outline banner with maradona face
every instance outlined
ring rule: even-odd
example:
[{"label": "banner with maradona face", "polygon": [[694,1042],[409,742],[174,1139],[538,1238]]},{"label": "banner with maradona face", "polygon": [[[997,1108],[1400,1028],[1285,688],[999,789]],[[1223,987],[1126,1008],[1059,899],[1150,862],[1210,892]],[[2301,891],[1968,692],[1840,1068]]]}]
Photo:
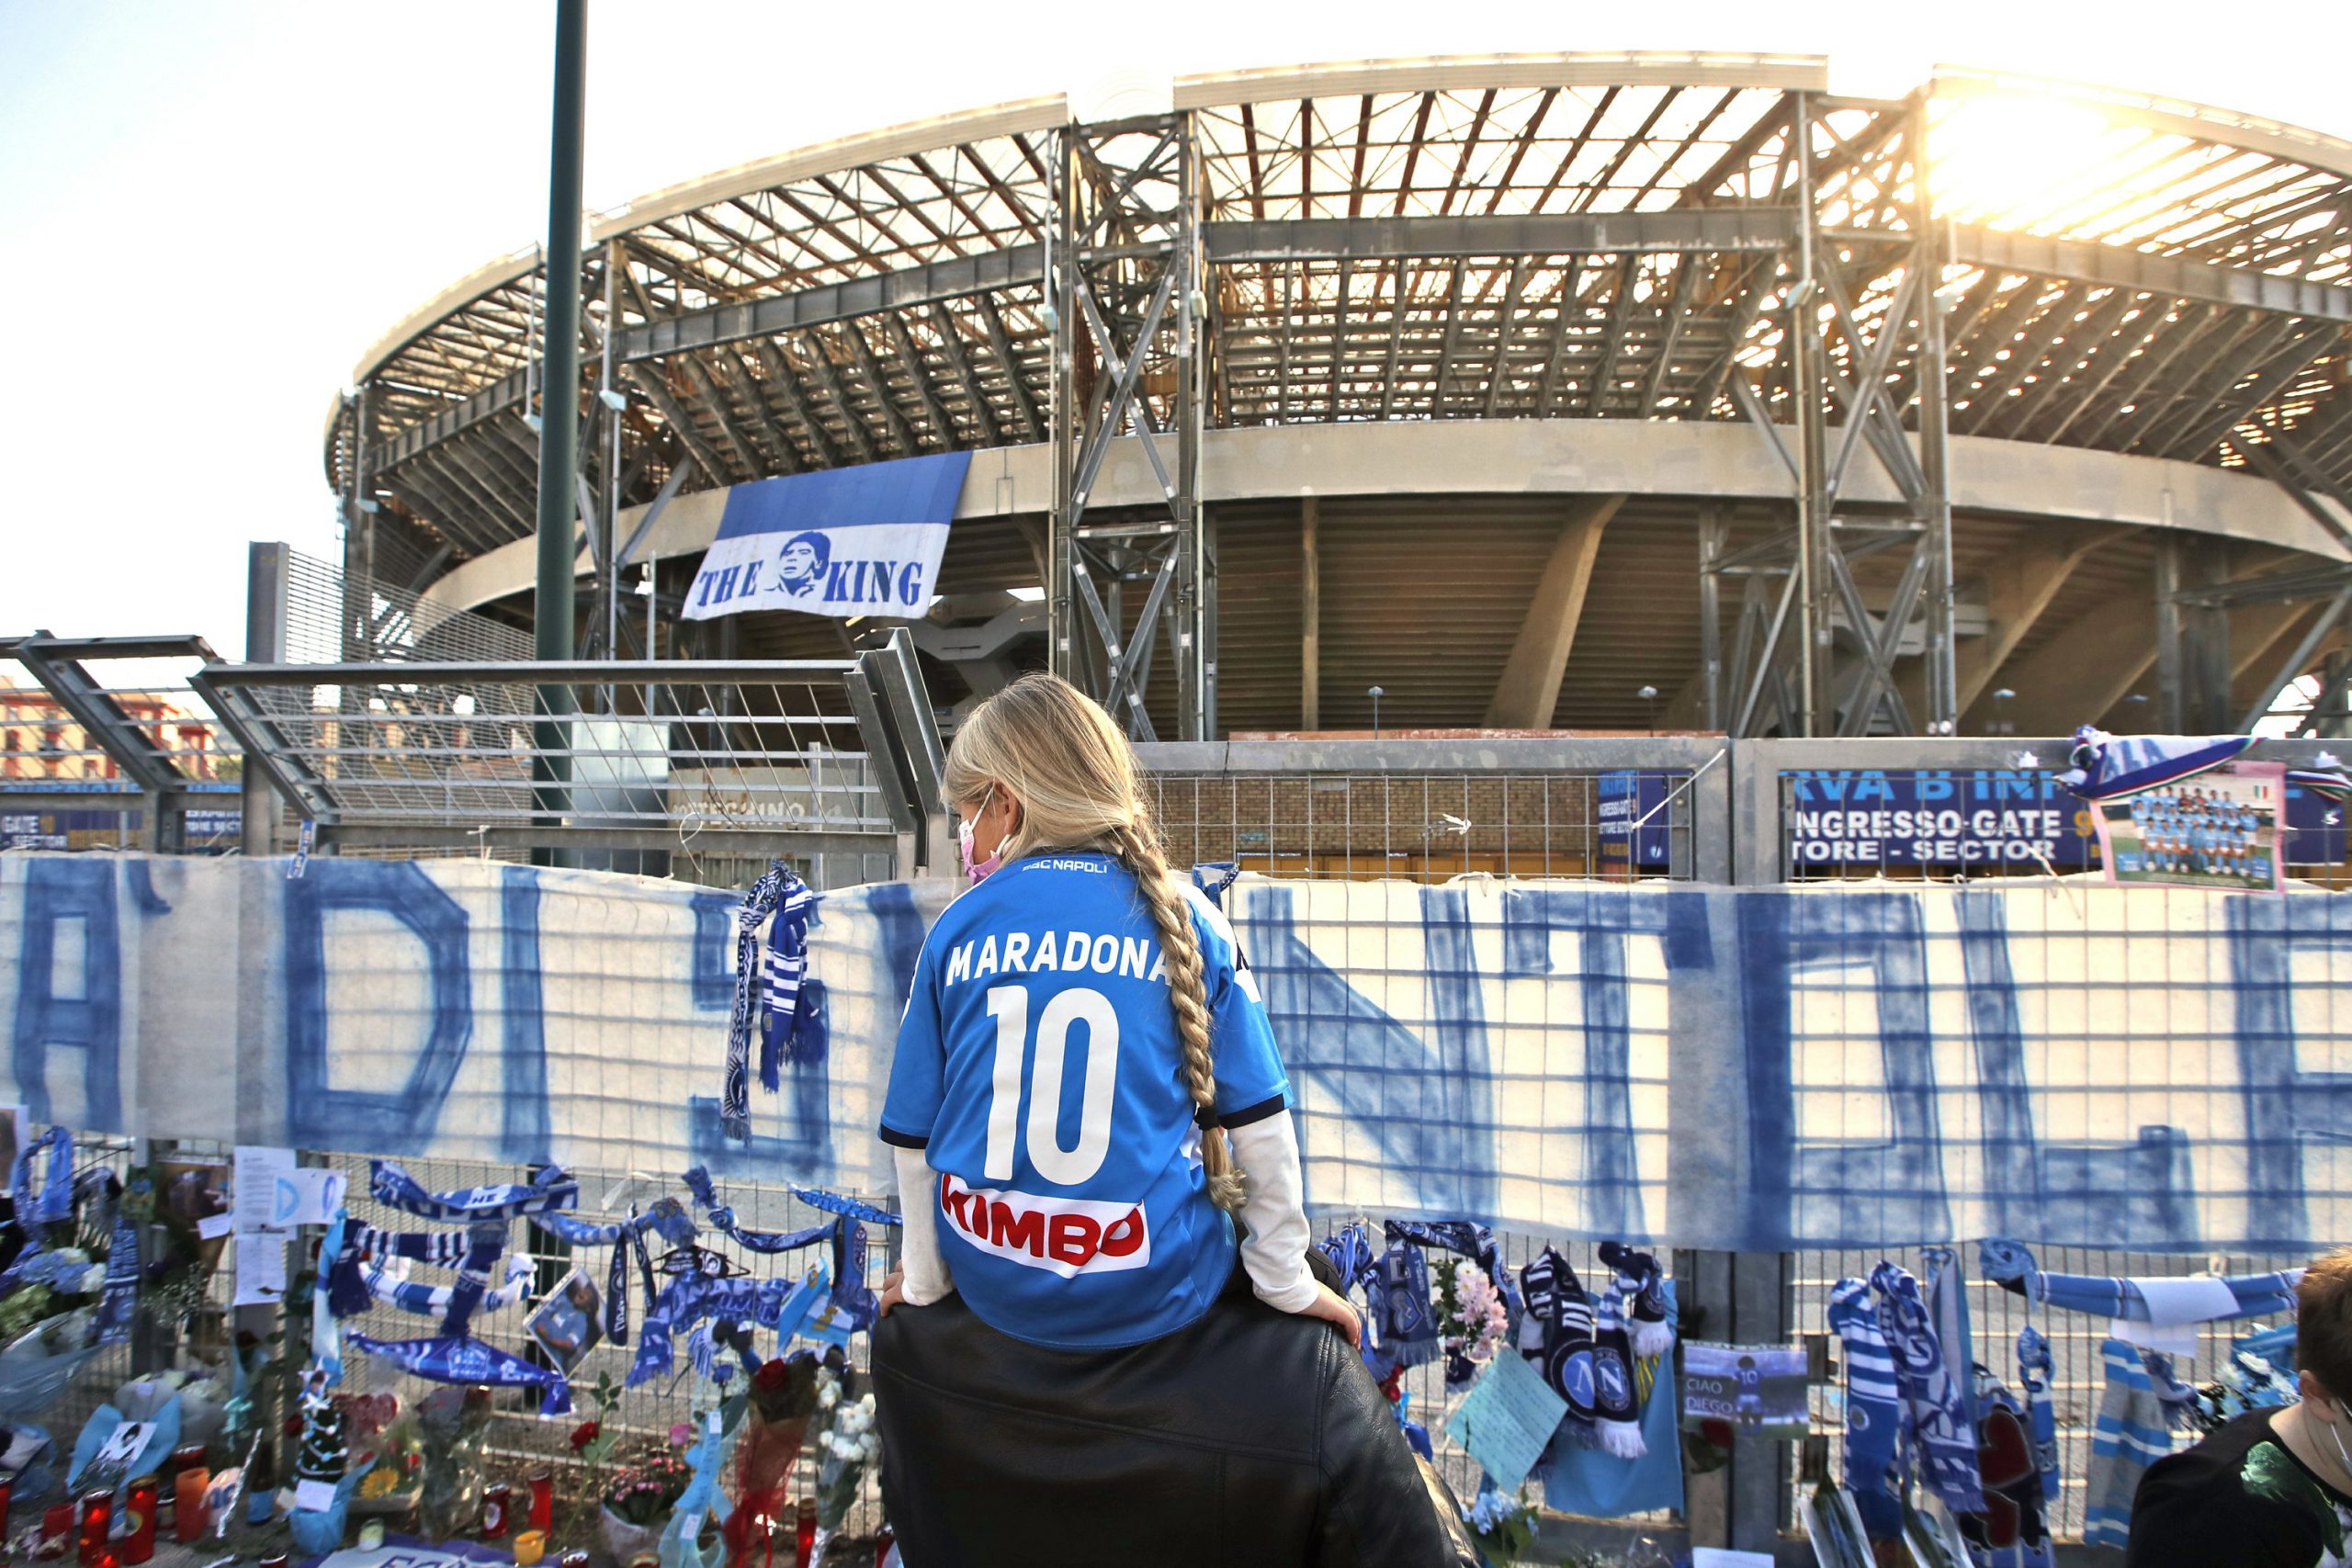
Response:
[{"label": "banner with maradona face", "polygon": [[706,619],[749,610],[789,610],[829,616],[921,616],[935,592],[939,566],[971,454],[955,452],[773,479],[730,487],[718,533],[703,561],[683,611],[687,619]]}]

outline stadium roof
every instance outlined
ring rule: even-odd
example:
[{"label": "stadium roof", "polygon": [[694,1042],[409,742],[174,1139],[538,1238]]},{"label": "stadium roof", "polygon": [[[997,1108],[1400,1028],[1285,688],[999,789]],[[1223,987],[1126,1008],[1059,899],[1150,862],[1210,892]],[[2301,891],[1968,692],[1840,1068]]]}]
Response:
[{"label": "stadium roof", "polygon": [[[1770,419],[1793,421],[1785,291],[1800,271],[1794,103],[1804,94],[1819,118],[1811,164],[1817,219],[1866,341],[1895,295],[1925,212],[1939,236],[1951,434],[2251,469],[2283,485],[2323,525],[2352,504],[2352,143],[2255,117],[2109,89],[1943,70],[1920,90],[1929,119],[1927,193],[1902,150],[1915,101],[1831,97],[1820,58],[1693,53],[1434,58],[1179,79],[1174,106],[1193,111],[1205,185],[1211,429],[1442,420],[1739,421],[1747,390]],[[1041,314],[1053,135],[1071,108],[1056,96],[1001,106],[824,143],[670,187],[592,219],[584,276],[592,383],[607,339],[626,400],[619,502],[643,502],[688,458],[684,490],[943,449],[1032,446],[1045,437],[1051,336]],[[328,424],[329,473],[345,486],[364,407],[367,487],[462,561],[529,536],[535,525],[537,257],[528,251],[493,262],[427,302],[367,353]],[[1007,533],[980,579],[1026,577],[1030,555]],[[1830,346],[1840,377],[1859,371],[1847,333]],[[1883,371],[1895,384],[1907,373],[1901,344]]]}]

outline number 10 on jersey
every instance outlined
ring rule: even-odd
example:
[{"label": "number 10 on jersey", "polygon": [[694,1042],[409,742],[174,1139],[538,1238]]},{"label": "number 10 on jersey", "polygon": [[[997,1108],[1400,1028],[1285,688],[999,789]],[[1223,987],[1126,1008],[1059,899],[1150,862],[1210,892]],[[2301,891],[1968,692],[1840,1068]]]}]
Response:
[{"label": "number 10 on jersey", "polygon": [[[1090,1179],[1102,1165],[1109,1147],[1118,1062],[1119,1020],[1110,998],[1091,987],[1072,987],[1057,992],[1046,1002],[1037,1018],[1034,1068],[1029,1049],[1030,995],[1023,986],[1000,986],[986,991],[986,1006],[997,1027],[984,1172],[990,1180],[1011,1180],[1015,1173],[1019,1110],[1026,1079],[1030,1107],[1026,1130],[1029,1161],[1045,1181],[1073,1187]],[[1058,1124],[1071,1025],[1086,1026],[1085,1064],[1078,1133],[1073,1146],[1065,1149],[1058,1141]]]}]

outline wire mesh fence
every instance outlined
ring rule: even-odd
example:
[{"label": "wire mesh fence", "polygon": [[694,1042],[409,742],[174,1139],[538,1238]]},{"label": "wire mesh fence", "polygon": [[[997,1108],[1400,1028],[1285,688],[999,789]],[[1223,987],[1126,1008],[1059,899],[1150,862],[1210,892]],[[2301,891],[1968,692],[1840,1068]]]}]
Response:
[{"label": "wire mesh fence", "polygon": [[[2100,1348],[2109,1336],[2108,1319],[2041,1305],[1981,1277],[1973,1243],[1955,1247],[1968,1280],[1967,1295],[1975,1359],[2023,1400],[2016,1348],[2018,1333],[2030,1323],[2049,1342],[2053,1369],[2050,1394],[2056,1417],[2062,1490],[2046,1515],[2052,1539],[2081,1540],[2094,1428],[2105,1387]],[[2279,1253],[2229,1253],[2195,1257],[2075,1247],[2034,1247],[2038,1266],[2050,1271],[2096,1276],[2176,1277],[2196,1272],[2252,1273],[2301,1267],[2309,1258]],[[1790,1319],[1794,1336],[1829,1335],[1825,1309],[1831,1286],[1848,1277],[1866,1279],[1881,1258],[1896,1262],[1925,1281],[1928,1270],[1919,1248],[1804,1251],[1790,1256]],[[2233,1340],[2270,1322],[2251,1318],[2200,1325],[2195,1355],[2175,1359],[2176,1376],[2196,1386],[2214,1378]],[[1829,1433],[1832,1476],[1844,1477],[1845,1397],[1842,1381],[1815,1385],[1810,1398],[1815,1431]],[[1846,1356],[1831,1334],[1833,1358],[1842,1366]],[[2195,1433],[2176,1434],[2177,1447],[2195,1441]]]},{"label": "wire mesh fence", "polygon": [[1532,773],[1307,772],[1275,774],[1156,773],[1148,777],[1156,818],[1172,864],[1236,862],[1241,869],[1277,876],[1438,881],[1472,873],[1503,876],[1616,879],[1691,876],[1693,821],[1683,771],[1616,769]]},{"label": "wire mesh fence", "polygon": [[475,661],[519,661],[535,657],[530,631],[476,612],[454,608],[442,601],[379,576],[371,578],[298,552],[288,552],[285,603],[283,661],[291,663]]}]

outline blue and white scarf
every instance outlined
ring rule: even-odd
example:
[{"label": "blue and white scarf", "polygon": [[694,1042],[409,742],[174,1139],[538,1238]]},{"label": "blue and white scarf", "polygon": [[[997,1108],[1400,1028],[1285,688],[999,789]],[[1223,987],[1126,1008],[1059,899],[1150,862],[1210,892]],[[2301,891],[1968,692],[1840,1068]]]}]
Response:
[{"label": "blue and white scarf", "polygon": [[685,1172],[684,1178],[695,1201],[703,1210],[711,1226],[753,1254],[773,1255],[799,1249],[829,1238],[834,1228],[831,1221],[787,1234],[741,1227],[731,1206],[720,1203],[707,1168],[697,1165]]},{"label": "blue and white scarf", "polygon": [[785,880],[792,874],[780,862],[775,862],[752,886],[736,913],[735,984],[729,1020],[727,1055],[720,1102],[722,1134],[731,1141],[749,1141],[750,1132],[748,1091],[751,1042],[755,1021],[755,977],[759,973],[759,932],[786,894]]},{"label": "blue and white scarf", "polygon": [[[458,1285],[433,1287],[410,1280],[403,1269],[390,1269],[379,1262],[368,1265],[362,1274],[373,1300],[413,1314],[446,1317],[456,1302]],[[527,1300],[537,1266],[528,1255],[516,1254],[507,1257],[502,1270],[502,1284],[481,1292],[472,1310],[476,1312],[502,1311]]]},{"label": "blue and white scarf", "polygon": [[1903,1408],[1894,1361],[1866,1281],[1849,1277],[1835,1284],[1828,1298],[1826,1321],[1844,1343],[1847,1377],[1844,1480],[1860,1505],[1871,1498],[1883,1505],[1896,1493],[1895,1470],[1903,1422]]},{"label": "blue and white scarf", "polygon": [[1955,1514],[1982,1513],[1984,1507],[1978,1471],[1976,1433],[1964,1418],[1966,1406],[1960,1385],[1962,1374],[1947,1362],[1917,1280],[1897,1265],[1883,1260],[1872,1272],[1871,1285],[1878,1297],[1879,1329],[1885,1336],[1904,1407],[1904,1429],[1912,1438],[1922,1481]]},{"label": "blue and white scarf", "polygon": [[[2037,1269],[2031,1251],[2013,1240],[1996,1237],[1980,1244],[1980,1265],[1987,1278],[2014,1292],[2052,1306],[2132,1322],[2151,1322],[2151,1312],[2146,1292],[2137,1278],[2052,1274]],[[2296,1289],[2305,1270],[2293,1269],[2271,1272],[2221,1277],[2237,1302],[2236,1309],[2208,1322],[2266,1315],[2292,1315],[2296,1310]],[[2168,1283],[2170,1280],[2151,1280],[2151,1283]]]},{"label": "blue and white scarf", "polygon": [[1671,1348],[1675,1337],[1666,1306],[1663,1271],[1653,1254],[1639,1251],[1613,1240],[1601,1243],[1597,1252],[1600,1262],[1613,1272],[1611,1289],[1620,1298],[1633,1355],[1639,1359],[1655,1359]]},{"label": "blue and white scarf", "polygon": [[[72,1135],[63,1126],[51,1126],[19,1153],[14,1170],[14,1200],[17,1222],[30,1235],[34,1226],[65,1222],[72,1218],[74,1189]],[[36,1192],[32,1181],[32,1170],[36,1156],[46,1147],[50,1156],[45,1179]]]},{"label": "blue and white scarf", "polygon": [[867,1234],[863,1223],[844,1215],[835,1221],[831,1255],[832,1287],[830,1303],[842,1314],[846,1324],[843,1334],[869,1329],[878,1318],[879,1301],[865,1280],[869,1252]]},{"label": "blue and white scarf", "polygon": [[902,1216],[858,1199],[793,1185],[787,1189],[797,1201],[809,1207],[863,1221],[868,1224],[894,1226],[902,1224]]},{"label": "blue and white scarf", "polygon": [[543,1416],[560,1416],[571,1413],[568,1381],[561,1371],[535,1366],[498,1348],[475,1339],[442,1337],[386,1341],[354,1332],[345,1337],[348,1348],[360,1352],[382,1357],[412,1373],[434,1382],[512,1387],[537,1387],[545,1390],[539,1413]]},{"label": "blue and white scarf", "polygon": [[396,1162],[380,1159],[371,1161],[370,1190],[375,1200],[387,1207],[427,1220],[456,1223],[544,1214],[576,1206],[579,1184],[558,1167],[546,1167],[529,1185],[508,1184],[479,1187],[442,1193],[430,1192]]},{"label": "blue and white scarf", "polygon": [[2118,737],[2087,725],[2078,728],[2069,757],[2069,767],[2055,775],[2056,781],[2082,799],[2092,801],[2121,797],[2176,783],[2218,768],[2237,758],[2255,744],[2254,737],[2223,735],[2198,737],[2161,736]]},{"label": "blue and white scarf", "polygon": [[1925,1295],[1941,1355],[1958,1387],[1961,1416],[1965,1430],[1975,1433],[1980,1416],[1974,1397],[1974,1358],[1963,1268],[1954,1248],[1932,1246],[1923,1250],[1922,1257],[1928,1269]]},{"label": "blue and white scarf", "polygon": [[816,916],[819,896],[788,870],[770,928],[763,973],[762,1082],[771,1093],[780,1089],[780,1062],[808,1066],[824,1060],[828,1044],[824,986],[808,975],[808,931]]},{"label": "blue and white scarf", "polygon": [[136,1309],[141,1269],[138,1228],[131,1216],[128,1192],[115,1198],[111,1236],[96,1323],[96,1343],[104,1346],[129,1342]]},{"label": "blue and white scarf", "polygon": [[[340,1384],[344,1374],[340,1328],[328,1283],[322,1280],[311,1291],[312,1363],[329,1388]],[[319,1257],[331,1264],[341,1258],[350,1225],[347,1209],[338,1206],[322,1242]]]},{"label": "blue and white scarf", "polygon": [[2132,1503],[2146,1466],[2172,1452],[2172,1437],[2145,1353],[2138,1348],[2110,1337],[2100,1348],[2106,1381],[2094,1430],[2090,1461],[2086,1478],[2085,1543],[2121,1548],[2128,1543]]},{"label": "blue and white scarf", "polygon": [[780,1341],[788,1340],[828,1295],[830,1281],[825,1267],[820,1263],[797,1280],[783,1278],[719,1280],[698,1274],[681,1275],[656,1298],[643,1321],[637,1355],[625,1382],[631,1388],[673,1368],[673,1337],[706,1319],[752,1323],[778,1333]]},{"label": "blue and white scarf", "polygon": [[1517,1285],[1500,1263],[1499,1250],[1489,1226],[1462,1220],[1433,1221],[1389,1220],[1384,1223],[1384,1237],[1390,1242],[1406,1241],[1423,1247],[1432,1247],[1473,1260],[1487,1273],[1509,1309],[1515,1314],[1521,1303]]},{"label": "blue and white scarf", "polygon": [[1439,1326],[1430,1296],[1427,1261],[1419,1247],[1398,1242],[1389,1247],[1375,1265],[1380,1278],[1378,1325],[1382,1350],[1389,1366],[1409,1368],[1434,1360],[1443,1353]]},{"label": "blue and white scarf", "polygon": [[642,1214],[634,1211],[624,1220],[594,1224],[569,1213],[533,1213],[531,1224],[562,1244],[577,1247],[613,1245],[630,1235],[640,1236],[650,1230],[672,1246],[683,1246],[694,1241],[699,1233],[691,1216],[674,1197],[663,1196]]},{"label": "blue and white scarf", "polygon": [[2016,1352],[2019,1382],[2024,1394],[2027,1427],[2041,1478],[2045,1507],[2053,1517],[2063,1482],[2051,1389],[2055,1376],[2052,1358],[2047,1339],[2029,1324],[2017,1337]]}]

